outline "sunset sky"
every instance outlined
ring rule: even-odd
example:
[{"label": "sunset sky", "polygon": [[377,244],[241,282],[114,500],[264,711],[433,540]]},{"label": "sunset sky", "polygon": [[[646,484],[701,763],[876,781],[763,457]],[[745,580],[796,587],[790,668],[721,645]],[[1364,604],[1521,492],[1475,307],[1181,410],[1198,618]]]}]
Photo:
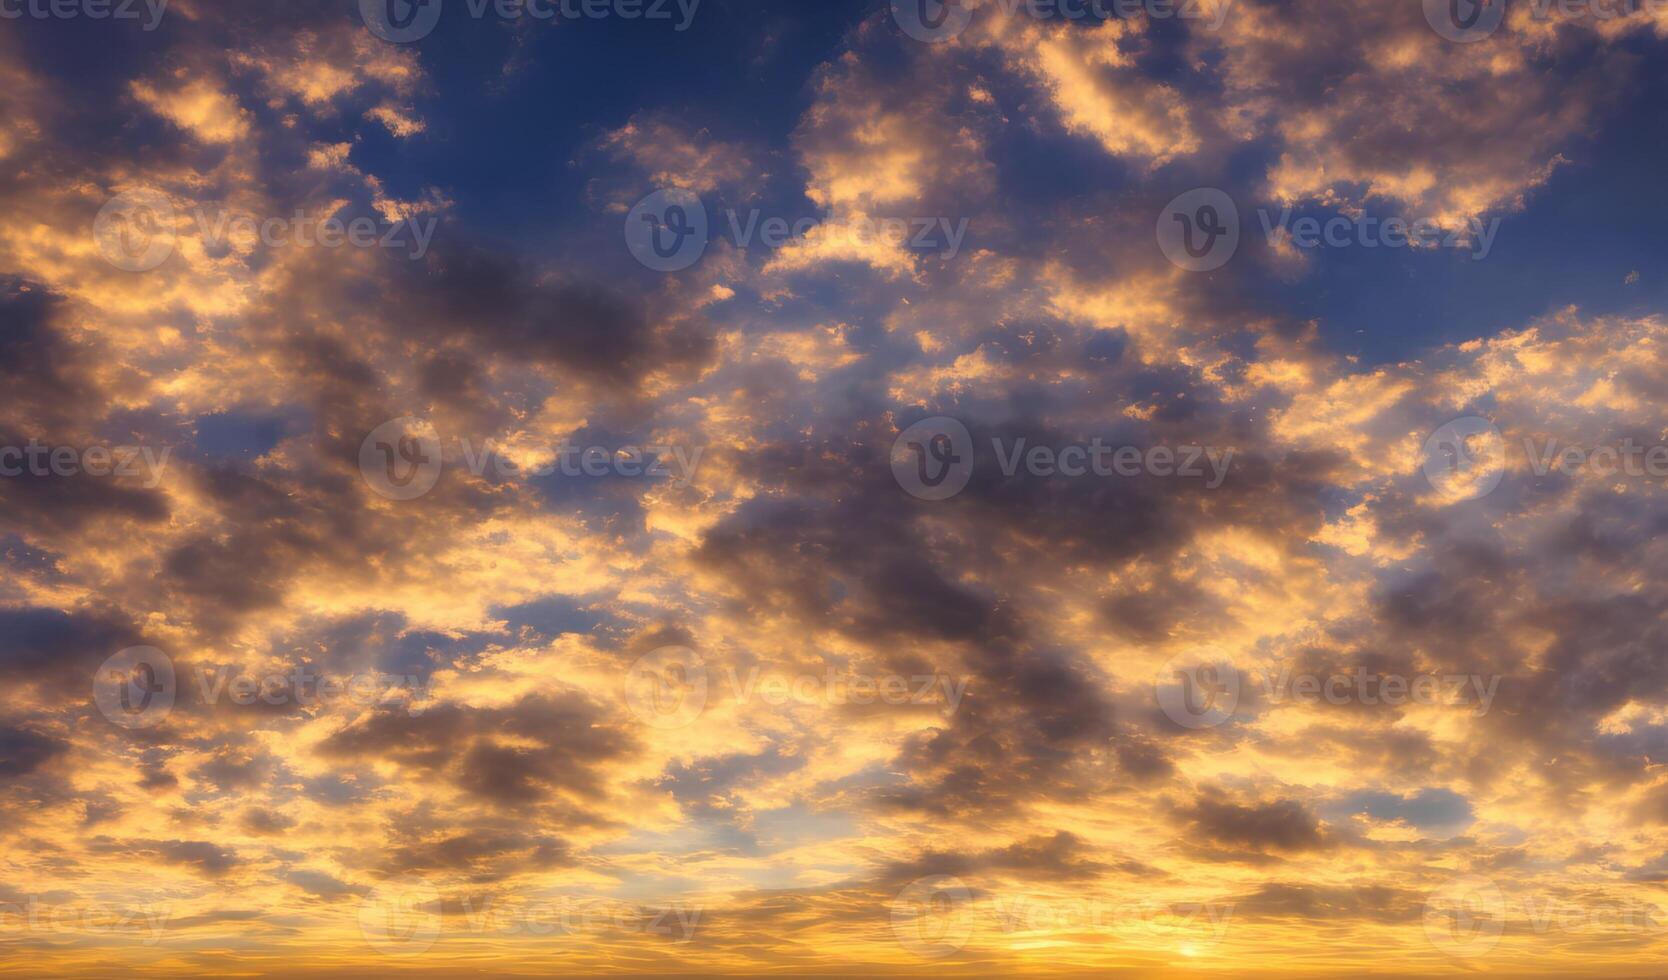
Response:
[{"label": "sunset sky", "polygon": [[1668,931],[1668,2],[1641,0],[551,0],[0,0],[0,974],[41,977],[670,975],[1660,976]]}]

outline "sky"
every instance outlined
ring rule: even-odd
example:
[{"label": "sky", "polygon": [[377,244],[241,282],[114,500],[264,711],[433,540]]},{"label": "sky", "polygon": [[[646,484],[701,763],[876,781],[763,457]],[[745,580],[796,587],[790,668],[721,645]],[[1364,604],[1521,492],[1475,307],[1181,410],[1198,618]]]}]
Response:
[{"label": "sky", "polygon": [[491,0],[0,0],[0,939],[0,970],[14,976],[483,977],[539,975],[1652,976],[1668,937],[1668,491],[1668,199],[1668,3],[1619,0]]}]

